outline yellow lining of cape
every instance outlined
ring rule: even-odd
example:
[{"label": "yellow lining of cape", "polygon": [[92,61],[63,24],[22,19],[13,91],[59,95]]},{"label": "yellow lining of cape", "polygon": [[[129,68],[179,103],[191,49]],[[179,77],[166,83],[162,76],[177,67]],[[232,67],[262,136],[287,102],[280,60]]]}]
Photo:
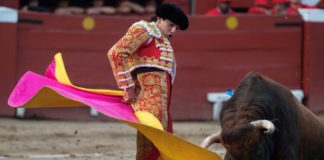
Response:
[{"label": "yellow lining of cape", "polygon": [[73,85],[70,80],[67,74],[63,60],[62,55],[61,53],[57,53],[54,58],[55,58],[55,75],[58,81],[69,86],[79,89],[83,91],[85,91],[100,94],[104,95],[117,96],[123,96],[125,92],[116,90],[96,89],[92,89],[80,87]]},{"label": "yellow lining of cape", "polygon": [[[55,75],[57,79],[59,82],[72,87],[85,91],[95,93],[104,95],[117,96],[123,96],[125,92],[114,90],[94,89],[90,89],[86,88],[78,87],[72,84],[67,74],[61,53],[57,53],[54,58],[55,58]],[[160,122],[155,116],[148,112],[144,112],[140,111],[139,112],[135,112],[135,115],[139,121],[140,122],[143,124],[163,130],[162,124]]]},{"label": "yellow lining of cape", "polygon": [[134,113],[136,114],[135,115],[139,121],[143,124],[156,128],[162,130],[164,130],[162,125],[158,119],[152,114],[146,111],[138,111]]},{"label": "yellow lining of cape", "polygon": [[[141,124],[123,120],[116,118],[118,120],[131,126],[135,128],[153,142],[160,152],[161,156],[159,159],[168,160],[186,160],[190,159],[209,160],[221,160],[222,158],[217,154],[193,144],[169,133],[161,130],[162,126],[156,117],[151,114],[147,112],[136,112],[135,114],[140,121],[146,125]],[[111,90],[104,90],[88,89],[74,86],[69,79],[66,73],[63,62],[61,54],[60,53],[55,56],[57,73],[55,73],[57,77],[59,82],[63,83],[72,87],[73,87],[90,92],[96,92],[100,94],[107,93],[105,94],[111,95]],[[46,95],[50,94],[56,96],[56,99],[52,99],[51,104],[55,106],[66,104],[65,105],[82,105],[83,103],[76,102],[70,99],[66,98],[59,94],[47,88],[44,88],[51,92],[39,92],[38,95]],[[35,104],[38,100],[42,102],[45,98],[40,96],[40,99],[36,99]],[[118,95],[122,96],[121,91],[112,92]],[[38,104],[42,106],[47,104]],[[34,98],[38,96],[36,95]]]}]

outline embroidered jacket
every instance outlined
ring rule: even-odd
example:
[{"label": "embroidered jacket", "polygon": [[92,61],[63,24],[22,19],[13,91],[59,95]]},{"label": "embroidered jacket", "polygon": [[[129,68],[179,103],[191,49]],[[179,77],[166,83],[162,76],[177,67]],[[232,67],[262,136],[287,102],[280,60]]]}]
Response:
[{"label": "embroidered jacket", "polygon": [[171,75],[173,81],[175,77],[176,73],[176,65],[173,50],[169,41],[166,37],[162,35],[159,29],[154,22],[147,22],[143,20],[133,24],[122,38],[109,50],[108,54],[109,60],[111,64],[113,72],[119,88],[123,89],[134,86],[134,82],[131,75],[131,72],[140,67],[152,67],[157,68],[163,70],[167,72]]}]

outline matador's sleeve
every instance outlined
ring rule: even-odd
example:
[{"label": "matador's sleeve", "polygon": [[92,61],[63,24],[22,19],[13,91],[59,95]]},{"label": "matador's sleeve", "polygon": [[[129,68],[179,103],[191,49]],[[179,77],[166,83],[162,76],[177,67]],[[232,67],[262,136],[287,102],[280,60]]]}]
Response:
[{"label": "matador's sleeve", "polygon": [[146,29],[142,26],[138,25],[133,25],[127,32],[113,47],[109,50],[108,55],[109,60],[112,67],[113,73],[117,82],[118,87],[122,89],[128,88],[134,86],[134,82],[132,78],[129,64],[129,60],[134,60],[134,54],[136,54],[136,52],[141,46],[147,42],[150,37],[150,35]]}]

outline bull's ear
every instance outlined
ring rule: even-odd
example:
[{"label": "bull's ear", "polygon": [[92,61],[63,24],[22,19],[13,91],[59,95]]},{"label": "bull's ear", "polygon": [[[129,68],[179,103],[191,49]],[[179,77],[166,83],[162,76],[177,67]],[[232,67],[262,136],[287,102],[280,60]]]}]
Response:
[{"label": "bull's ear", "polygon": [[221,141],[220,137],[221,131],[220,131],[218,132],[217,132],[208,136],[208,137],[204,139],[200,146],[204,148],[207,148],[214,143],[221,143]]},{"label": "bull's ear", "polygon": [[267,120],[255,120],[257,121],[253,121],[249,123],[255,127],[255,128],[264,130],[263,132],[266,134],[270,134],[274,133],[275,129],[275,127],[273,123],[271,121]]}]

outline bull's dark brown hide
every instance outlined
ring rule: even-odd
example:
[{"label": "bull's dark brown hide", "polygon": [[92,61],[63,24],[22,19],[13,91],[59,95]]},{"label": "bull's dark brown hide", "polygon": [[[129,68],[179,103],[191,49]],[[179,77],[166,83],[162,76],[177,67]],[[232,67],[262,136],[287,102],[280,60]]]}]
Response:
[{"label": "bull's dark brown hide", "polygon": [[[324,160],[324,129],[323,122],[312,113],[295,98],[288,88],[262,75],[255,73],[249,73],[241,82],[237,88],[233,96],[224,104],[220,117],[222,131],[220,135],[220,140],[227,150],[225,159],[230,160]],[[254,128],[249,122],[256,120],[269,120],[273,122],[275,126],[275,132],[272,134],[265,134],[259,129]]]}]

